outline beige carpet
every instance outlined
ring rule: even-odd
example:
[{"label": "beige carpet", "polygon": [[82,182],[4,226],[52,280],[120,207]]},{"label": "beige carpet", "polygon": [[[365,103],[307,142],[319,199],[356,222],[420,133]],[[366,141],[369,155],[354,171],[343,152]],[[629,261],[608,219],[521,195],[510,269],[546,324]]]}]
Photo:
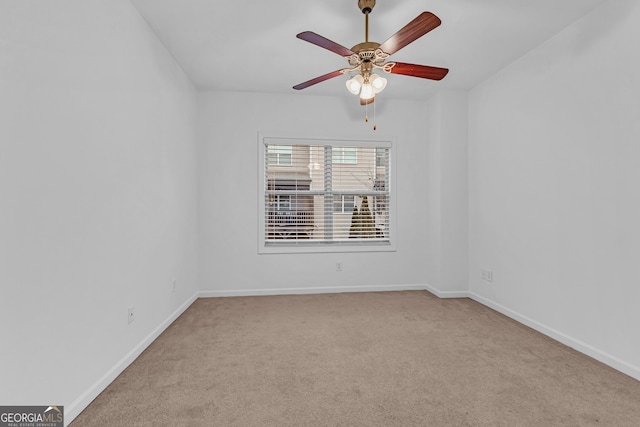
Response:
[{"label": "beige carpet", "polygon": [[441,300],[423,291],[199,299],[122,374],[72,423],[72,427],[91,426],[582,426],[640,426],[640,382],[552,340],[469,299]]}]

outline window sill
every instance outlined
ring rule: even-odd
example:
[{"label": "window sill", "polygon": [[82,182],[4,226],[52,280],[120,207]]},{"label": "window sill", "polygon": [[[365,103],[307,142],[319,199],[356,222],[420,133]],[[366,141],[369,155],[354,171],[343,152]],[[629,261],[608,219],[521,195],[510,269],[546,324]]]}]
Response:
[{"label": "window sill", "polygon": [[395,245],[388,241],[360,243],[339,241],[339,242],[297,243],[261,243],[258,252],[260,254],[284,254],[307,253],[347,253],[370,252],[396,252]]}]

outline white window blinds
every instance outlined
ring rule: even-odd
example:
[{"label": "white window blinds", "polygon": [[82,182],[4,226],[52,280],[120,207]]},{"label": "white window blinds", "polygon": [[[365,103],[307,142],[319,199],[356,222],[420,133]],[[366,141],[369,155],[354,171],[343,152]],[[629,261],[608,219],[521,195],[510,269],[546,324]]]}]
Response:
[{"label": "white window blinds", "polygon": [[261,232],[263,246],[325,246],[330,245],[351,246],[388,245],[390,240],[390,144],[379,145],[371,144],[346,145],[350,142],[303,141],[287,140],[285,145],[282,139],[265,138],[263,142],[261,187],[264,204]]}]

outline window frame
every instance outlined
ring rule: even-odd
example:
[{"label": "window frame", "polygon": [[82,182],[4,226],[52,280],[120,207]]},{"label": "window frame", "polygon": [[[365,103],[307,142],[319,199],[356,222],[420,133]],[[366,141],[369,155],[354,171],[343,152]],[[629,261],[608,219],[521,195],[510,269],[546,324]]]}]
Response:
[{"label": "window frame", "polygon": [[[391,252],[396,251],[397,232],[396,227],[396,205],[395,172],[396,145],[393,138],[371,139],[298,136],[284,136],[280,134],[272,134],[258,133],[258,190],[256,199],[258,204],[257,237],[259,254],[302,253],[336,253],[359,252]],[[306,241],[294,240],[270,245],[265,238],[266,226],[265,216],[266,212],[265,199],[266,195],[265,160],[267,145],[318,145],[344,147],[383,147],[389,149],[388,182],[389,187],[388,232],[390,237],[385,241],[363,239],[356,241]]]}]

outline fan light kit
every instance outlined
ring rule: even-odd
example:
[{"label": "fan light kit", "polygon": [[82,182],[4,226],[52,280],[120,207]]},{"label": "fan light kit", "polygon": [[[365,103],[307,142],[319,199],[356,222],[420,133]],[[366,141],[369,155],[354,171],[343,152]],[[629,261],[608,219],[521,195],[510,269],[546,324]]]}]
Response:
[{"label": "fan light kit", "polygon": [[[384,90],[388,81],[373,71],[377,70],[390,74],[398,74],[434,80],[441,80],[446,76],[449,70],[444,68],[397,62],[387,62],[389,56],[441,25],[441,20],[431,12],[423,12],[384,42],[382,43],[370,42],[368,37],[369,23],[368,18],[375,5],[376,0],[358,0],[358,6],[365,16],[365,41],[356,45],[349,49],[311,31],[302,32],[296,37],[343,56],[349,63],[349,67],[334,71],[299,84],[293,87],[297,91],[324,81],[344,74],[357,73],[346,82],[347,91],[360,97],[360,104],[365,106],[374,102],[376,95]],[[368,122],[368,115],[364,118]]]}]

